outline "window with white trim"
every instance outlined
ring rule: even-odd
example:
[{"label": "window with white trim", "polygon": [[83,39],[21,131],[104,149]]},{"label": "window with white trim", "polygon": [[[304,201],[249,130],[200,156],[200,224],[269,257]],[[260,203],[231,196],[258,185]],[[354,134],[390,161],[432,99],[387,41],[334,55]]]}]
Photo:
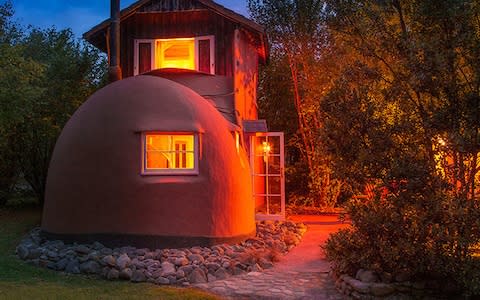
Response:
[{"label": "window with white trim", "polygon": [[215,74],[214,36],[202,36],[204,37],[167,39],[136,39],[134,47],[134,75],[142,74],[155,69],[164,68],[177,68],[195,70],[207,73]]},{"label": "window with white trim", "polygon": [[142,134],[142,174],[147,175],[166,175],[179,174],[181,175],[198,174],[198,135],[193,133],[169,133],[147,132]]}]

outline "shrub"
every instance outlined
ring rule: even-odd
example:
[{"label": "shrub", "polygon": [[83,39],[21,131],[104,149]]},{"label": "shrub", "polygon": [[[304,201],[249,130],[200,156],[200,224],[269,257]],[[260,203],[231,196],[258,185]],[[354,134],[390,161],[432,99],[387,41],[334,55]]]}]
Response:
[{"label": "shrub", "polygon": [[375,271],[381,276],[386,274],[401,275],[404,279],[419,280],[446,280],[454,283],[455,287],[470,293],[480,293],[480,265],[477,258],[472,256],[473,246],[480,240],[480,208],[477,202],[456,198],[440,191],[427,196],[406,189],[396,194],[391,194],[384,198],[378,196],[371,200],[352,200],[347,207],[352,223],[352,227],[338,232],[330,237],[325,246],[327,258],[332,261],[336,272],[353,276],[360,269],[367,269]]}]

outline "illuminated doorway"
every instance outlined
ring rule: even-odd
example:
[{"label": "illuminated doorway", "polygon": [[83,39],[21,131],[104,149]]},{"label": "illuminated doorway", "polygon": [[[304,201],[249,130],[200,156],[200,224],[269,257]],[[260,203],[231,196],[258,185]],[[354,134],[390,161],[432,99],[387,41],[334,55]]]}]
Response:
[{"label": "illuminated doorway", "polygon": [[250,156],[252,172],[252,183],[255,202],[257,220],[281,220],[285,219],[285,188],[284,165],[284,136],[283,132],[269,132],[267,133],[257,133],[251,137],[250,146]]}]

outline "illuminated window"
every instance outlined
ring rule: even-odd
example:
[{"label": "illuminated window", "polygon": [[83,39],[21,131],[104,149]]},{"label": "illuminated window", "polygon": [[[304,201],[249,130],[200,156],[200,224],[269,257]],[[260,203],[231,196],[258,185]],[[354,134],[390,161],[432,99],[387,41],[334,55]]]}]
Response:
[{"label": "illuminated window", "polygon": [[186,69],[195,70],[195,58],[194,53],[195,45],[195,41],[192,37],[192,39],[183,39],[161,40],[156,40],[156,51],[157,49],[156,58],[156,68],[179,68]]},{"label": "illuminated window", "polygon": [[153,133],[146,133],[142,135],[143,137],[143,174],[197,174],[198,167],[197,166],[198,162],[197,158],[198,152],[197,139],[197,135],[193,134],[175,134]]},{"label": "illuminated window", "polygon": [[214,40],[214,36],[206,36],[202,37],[167,39],[149,39],[135,40],[134,55],[134,75],[145,73],[157,68],[176,68],[194,70],[212,74],[215,74]]}]

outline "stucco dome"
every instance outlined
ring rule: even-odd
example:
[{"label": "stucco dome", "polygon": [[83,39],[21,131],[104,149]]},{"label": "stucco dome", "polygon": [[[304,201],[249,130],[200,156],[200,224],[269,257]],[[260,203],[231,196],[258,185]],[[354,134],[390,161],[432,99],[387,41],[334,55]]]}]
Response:
[{"label": "stucco dome", "polygon": [[[237,148],[227,122],[215,108],[199,95],[183,85],[154,76],[136,76],[111,84],[97,92],[79,108],[64,128],[57,142],[50,165],[47,181],[45,203],[41,228],[44,235],[69,241],[90,241],[97,240],[108,245],[129,245],[156,248],[180,246],[202,245],[241,240],[255,233],[255,226],[249,166],[245,152]],[[195,153],[198,157],[198,174],[188,175],[146,175],[142,173],[142,136],[144,132],[193,133],[198,137],[198,148]]]}]

